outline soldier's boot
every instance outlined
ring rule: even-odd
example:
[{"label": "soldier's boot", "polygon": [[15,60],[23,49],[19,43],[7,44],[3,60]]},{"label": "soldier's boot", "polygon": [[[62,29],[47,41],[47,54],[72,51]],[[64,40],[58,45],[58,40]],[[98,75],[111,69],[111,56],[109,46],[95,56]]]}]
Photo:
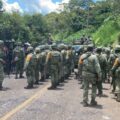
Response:
[{"label": "soldier's boot", "polygon": [[37,81],[36,80],[34,84],[39,85],[39,82]]},{"label": "soldier's boot", "polygon": [[40,81],[44,82],[45,80],[44,76],[42,76],[40,80]]},{"label": "soldier's boot", "polygon": [[88,107],[90,105],[85,101],[83,101],[83,107]]},{"label": "soldier's boot", "polygon": [[56,85],[53,85],[49,87],[48,90],[51,90],[56,89]]},{"label": "soldier's boot", "polygon": [[96,99],[92,99],[90,103],[91,106],[96,106],[97,105],[97,101],[94,100]]},{"label": "soldier's boot", "polygon": [[62,77],[61,80],[62,84],[64,81],[64,77]]},{"label": "soldier's boot", "polygon": [[120,102],[120,93],[117,93],[117,97],[116,101],[119,102]]},{"label": "soldier's boot", "polygon": [[29,83],[26,87],[23,88],[27,89],[32,89],[33,87],[33,83]]},{"label": "soldier's boot", "polygon": [[18,79],[18,75],[16,73],[15,78],[16,79]]},{"label": "soldier's boot", "polygon": [[1,82],[0,85],[0,90],[3,90],[3,87]]},{"label": "soldier's boot", "polygon": [[23,74],[22,76],[21,74],[19,78],[24,78]]}]

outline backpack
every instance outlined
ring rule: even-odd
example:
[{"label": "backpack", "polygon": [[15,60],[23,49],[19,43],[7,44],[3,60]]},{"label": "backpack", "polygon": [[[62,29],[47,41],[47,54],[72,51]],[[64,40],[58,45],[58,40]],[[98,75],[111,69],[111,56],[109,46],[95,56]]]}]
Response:
[{"label": "backpack", "polygon": [[54,64],[59,64],[60,60],[60,56],[59,52],[55,51],[53,53],[52,51],[52,56],[51,63]]},{"label": "backpack", "polygon": [[33,54],[30,60],[30,63],[29,64],[32,69],[35,69],[37,65],[37,58],[35,54]]},{"label": "backpack", "polygon": [[89,54],[84,58],[83,59],[83,69],[84,67],[83,71],[86,71],[91,73],[95,73],[95,69],[93,65],[94,65],[93,62],[95,61],[90,61],[92,60],[88,58],[91,57],[91,54]]}]

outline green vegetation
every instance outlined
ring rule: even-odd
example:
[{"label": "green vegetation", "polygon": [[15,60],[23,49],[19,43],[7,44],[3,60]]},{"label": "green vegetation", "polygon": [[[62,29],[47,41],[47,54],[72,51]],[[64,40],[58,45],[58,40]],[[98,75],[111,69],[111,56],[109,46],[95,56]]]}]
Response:
[{"label": "green vegetation", "polygon": [[93,36],[92,37],[96,44],[101,45],[106,45],[104,46],[110,45],[117,42],[120,43],[120,31],[119,33],[120,25],[120,10],[119,3],[120,5],[120,0],[102,0],[95,3],[93,0],[72,0],[67,4],[63,4],[64,6],[64,10],[59,13],[57,13],[53,12],[46,15],[38,14],[31,14],[33,15],[27,14],[21,14],[17,12],[13,12],[12,14],[4,12],[2,8],[2,4],[1,0],[0,1],[0,39],[5,40],[15,39],[15,41],[20,41],[24,42],[28,41],[33,43],[37,42],[40,44],[46,43],[49,38],[58,41],[60,41],[71,42],[81,38],[80,37],[84,34]]},{"label": "green vegetation", "polygon": [[119,32],[120,28],[119,24],[114,21],[110,21],[112,20],[108,21],[105,21],[103,25],[93,34],[93,38],[98,45],[102,45],[101,44],[106,46],[109,45],[113,44],[116,40],[117,42],[118,36],[120,34],[120,30]]}]

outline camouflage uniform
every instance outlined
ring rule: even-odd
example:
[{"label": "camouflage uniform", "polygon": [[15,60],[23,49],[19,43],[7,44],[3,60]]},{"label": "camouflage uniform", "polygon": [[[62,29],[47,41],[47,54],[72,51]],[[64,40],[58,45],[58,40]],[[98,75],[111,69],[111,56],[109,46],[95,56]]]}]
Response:
[{"label": "camouflage uniform", "polygon": [[36,60],[35,54],[33,54],[33,48],[32,47],[28,47],[27,52],[28,50],[28,56],[27,54],[26,59],[24,69],[26,72],[27,80],[28,84],[29,85],[24,88],[27,89],[33,88],[33,85],[35,81],[35,69],[37,61]]},{"label": "camouflage uniform", "polygon": [[62,62],[63,68],[63,80],[64,78],[64,81],[67,76],[67,62],[66,57],[67,53],[66,49],[64,49],[61,51],[62,57],[63,64]]},{"label": "camouflage uniform", "polygon": [[39,81],[45,81],[46,77],[46,71],[47,67],[46,69],[47,66],[45,66],[46,58],[46,54],[48,54],[44,51],[42,51],[40,55],[41,56],[41,60],[40,67],[41,65],[40,69],[41,75],[41,80]]},{"label": "camouflage uniform", "polygon": [[84,54],[84,56],[80,58],[80,62],[79,60],[82,70],[82,74],[84,85],[83,100],[83,102],[84,106],[88,106],[88,96],[89,84],[92,84],[92,90],[91,101],[91,105],[95,105],[98,103],[95,101],[96,95],[96,82],[101,79],[101,71],[99,63],[97,57],[90,52],[94,49],[93,48],[89,46],[88,48],[88,52]]},{"label": "camouflage uniform", "polygon": [[41,65],[40,67],[41,63],[41,59],[40,52],[40,48],[36,48],[35,51],[35,53],[37,61],[35,69],[35,84],[39,84],[39,80],[40,76],[39,77],[40,72],[39,74],[40,70]]},{"label": "camouflage uniform", "polygon": [[48,53],[46,61],[46,64],[50,64],[50,70],[51,74],[50,72],[51,76],[51,82],[52,86],[48,89],[52,89],[56,88],[56,87],[59,83],[59,71],[60,67],[61,57],[60,52],[57,51],[57,49],[56,45],[53,45],[52,48],[53,50],[52,51]]},{"label": "camouflage uniform", "polygon": [[21,45],[21,43],[18,43],[18,45],[14,50],[14,61],[16,65],[16,73],[14,74],[16,74],[15,78],[17,79],[18,78],[18,73],[19,75],[19,77],[22,78],[23,78],[23,69],[24,65],[25,55],[23,48],[19,45]]},{"label": "camouflage uniform", "polygon": [[102,77],[101,76],[102,80],[97,82],[98,94],[100,97],[103,93],[103,91],[102,88],[103,90],[102,82],[105,81],[104,78],[103,74],[104,76],[104,70],[106,65],[107,67],[107,62],[106,58],[102,55],[102,48],[97,48],[96,51],[96,55],[98,59],[100,65]]},{"label": "camouflage uniform", "polygon": [[116,58],[114,65],[112,69],[113,74],[115,74],[116,80],[116,84],[118,88],[117,97],[117,101],[119,101],[120,103],[120,58]]},{"label": "camouflage uniform", "polygon": [[[117,59],[117,54],[116,53],[112,53],[110,56],[110,58],[108,60],[109,70],[109,74],[112,74],[110,73],[112,68],[112,67],[114,64],[116,57]],[[113,86],[112,93],[114,93],[116,89],[116,85],[115,80],[116,78],[114,73],[112,76],[112,80],[111,85]]]},{"label": "camouflage uniform", "polygon": [[73,56],[71,48],[71,46],[68,46],[67,55],[66,53],[66,57],[67,63],[66,61],[67,71],[67,78],[68,78],[72,71],[72,64]]},{"label": "camouflage uniform", "polygon": [[2,84],[4,79],[4,69],[3,69],[5,61],[4,62],[4,58],[3,45],[4,45],[3,41],[0,40],[0,90],[2,90],[3,86],[2,88]]}]

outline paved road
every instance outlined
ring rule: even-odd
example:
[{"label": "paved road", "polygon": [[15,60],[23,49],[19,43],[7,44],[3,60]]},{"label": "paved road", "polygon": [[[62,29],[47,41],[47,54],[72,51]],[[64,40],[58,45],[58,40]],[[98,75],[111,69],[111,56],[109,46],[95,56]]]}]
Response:
[{"label": "paved road", "polygon": [[109,86],[108,84],[104,84],[104,97],[99,98],[99,96],[97,99],[98,103],[98,107],[83,107],[81,103],[82,101],[82,91],[80,88],[79,80],[78,82],[75,78],[74,80],[74,75],[72,75],[70,79],[65,83],[60,85],[57,90],[47,90],[47,87],[51,85],[50,84],[49,82],[45,82],[41,85],[35,87],[37,88],[32,90],[26,90],[22,88],[26,85],[26,81],[27,80],[23,79],[14,80],[12,75],[10,79],[6,78],[4,84],[4,86],[10,88],[5,91],[0,92],[0,120],[114,120],[119,120],[120,104],[120,103],[116,102],[113,95],[110,94]]}]

